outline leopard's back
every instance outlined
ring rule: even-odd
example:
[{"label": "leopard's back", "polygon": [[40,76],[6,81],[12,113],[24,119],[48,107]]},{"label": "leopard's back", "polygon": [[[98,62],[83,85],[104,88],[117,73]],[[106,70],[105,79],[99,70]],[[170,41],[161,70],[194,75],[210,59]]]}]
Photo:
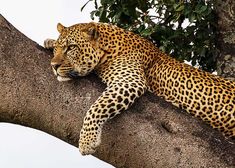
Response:
[{"label": "leopard's back", "polygon": [[147,75],[148,83],[148,87],[150,91],[164,98],[176,106],[184,109],[188,112],[196,117],[198,117],[210,124],[212,127],[217,129],[224,133],[226,136],[235,138],[235,83],[231,81],[222,78],[192,67],[188,65],[175,60],[166,55],[164,55],[165,59],[163,59],[156,61],[154,66],[149,70]]}]

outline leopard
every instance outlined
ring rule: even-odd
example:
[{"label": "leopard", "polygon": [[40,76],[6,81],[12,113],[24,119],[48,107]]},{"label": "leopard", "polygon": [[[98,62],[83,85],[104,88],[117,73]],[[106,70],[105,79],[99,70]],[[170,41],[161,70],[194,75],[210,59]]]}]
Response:
[{"label": "leopard", "polygon": [[98,99],[94,102],[86,113],[83,121],[78,144],[80,153],[83,155],[93,154],[101,142],[102,128],[106,122],[127,109],[141,96],[148,91],[162,98],[176,106],[199,118],[221,132],[227,138],[235,139],[235,82],[223,78],[193,67],[185,63],[174,58],[160,50],[157,46],[148,40],[132,32],[111,24],[96,22],[91,22],[87,23],[80,23],[67,27],[58,22],[57,28],[59,35],[57,40],[47,38],[44,42],[44,48],[53,50],[53,57],[51,60],[51,67],[58,81],[65,81],[74,80],[94,72],[107,86]]}]

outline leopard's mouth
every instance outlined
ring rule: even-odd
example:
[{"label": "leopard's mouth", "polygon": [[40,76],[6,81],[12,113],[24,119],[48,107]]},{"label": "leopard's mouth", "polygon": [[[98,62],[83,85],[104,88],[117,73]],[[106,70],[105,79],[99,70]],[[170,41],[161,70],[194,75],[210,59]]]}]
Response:
[{"label": "leopard's mouth", "polygon": [[73,70],[72,70],[68,72],[67,75],[69,78],[73,79],[77,79],[79,76],[78,72]]},{"label": "leopard's mouth", "polygon": [[79,76],[77,72],[73,70],[69,70],[68,72],[63,72],[62,74],[57,71],[57,69],[56,69],[52,66],[53,73],[56,75],[58,81],[62,82],[71,80],[79,78],[77,77]]}]

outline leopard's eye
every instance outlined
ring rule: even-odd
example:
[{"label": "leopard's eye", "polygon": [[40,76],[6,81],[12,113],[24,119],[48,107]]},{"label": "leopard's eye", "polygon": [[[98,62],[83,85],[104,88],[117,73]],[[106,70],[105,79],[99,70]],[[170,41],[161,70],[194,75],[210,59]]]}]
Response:
[{"label": "leopard's eye", "polygon": [[68,50],[72,50],[76,48],[78,46],[74,45],[69,45],[68,48]]}]

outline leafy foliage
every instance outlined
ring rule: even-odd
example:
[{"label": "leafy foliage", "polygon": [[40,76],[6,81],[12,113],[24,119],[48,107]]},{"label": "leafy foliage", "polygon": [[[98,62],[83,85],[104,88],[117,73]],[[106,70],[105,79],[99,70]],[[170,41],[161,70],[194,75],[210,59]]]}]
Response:
[{"label": "leafy foliage", "polygon": [[213,9],[213,0],[139,0],[100,0],[98,3],[97,0],[90,0],[87,2],[93,1],[95,5],[96,10],[91,12],[91,18],[98,17],[100,22],[107,22],[132,31],[141,35],[149,39],[157,45],[162,51],[169,53],[174,57],[180,60],[184,60],[191,61],[192,65],[197,65],[201,68],[208,71],[213,71],[215,68],[216,59],[215,48],[215,26],[216,18]]}]

